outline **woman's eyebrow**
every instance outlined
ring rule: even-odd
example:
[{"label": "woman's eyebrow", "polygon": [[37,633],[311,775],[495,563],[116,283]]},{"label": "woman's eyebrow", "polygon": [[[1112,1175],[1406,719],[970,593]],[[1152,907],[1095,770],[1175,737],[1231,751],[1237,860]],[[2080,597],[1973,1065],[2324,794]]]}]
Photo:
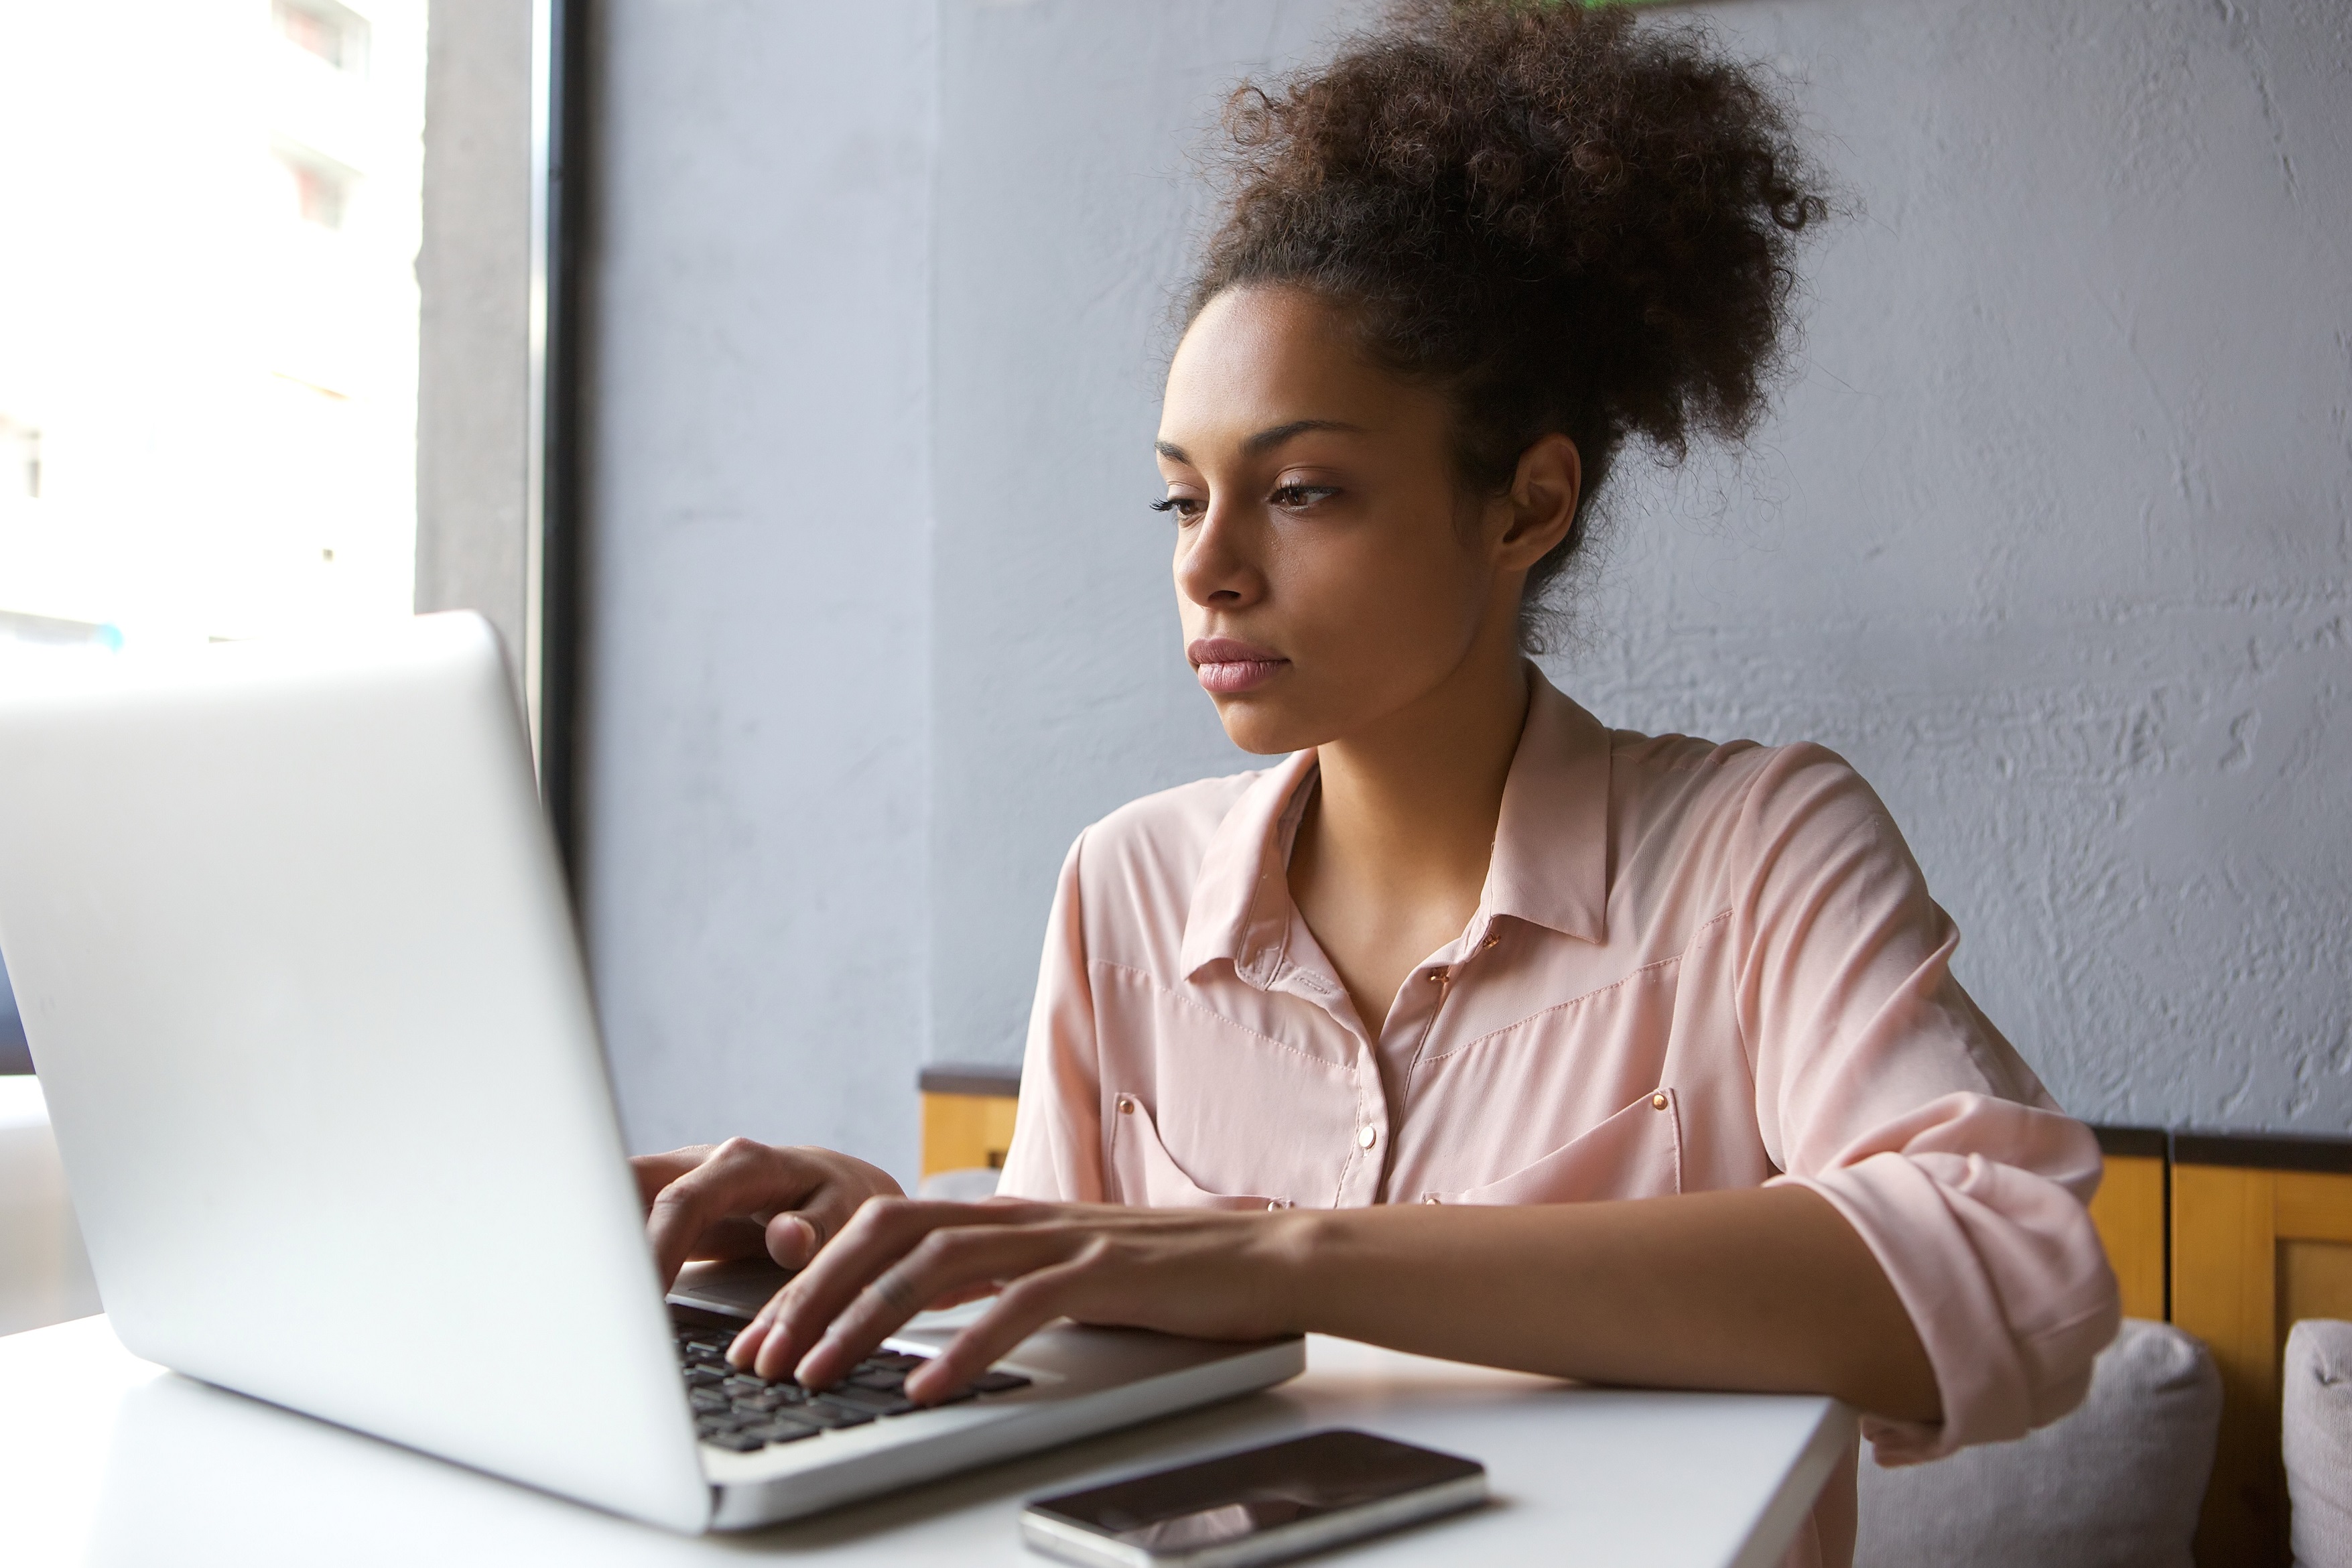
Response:
[{"label": "woman's eyebrow", "polygon": [[1362,427],[1348,422],[1328,419],[1306,418],[1293,421],[1261,431],[1248,437],[1244,444],[1244,450],[1253,456],[1264,453],[1299,435],[1316,432],[1362,433]]},{"label": "woman's eyebrow", "polygon": [[[1302,434],[1319,432],[1362,434],[1364,427],[1345,421],[1305,417],[1260,431],[1246,438],[1243,444],[1244,453],[1254,456],[1264,453]],[[1155,450],[1161,456],[1179,462],[1191,463],[1192,459],[1183,447],[1164,439],[1154,441]]]}]

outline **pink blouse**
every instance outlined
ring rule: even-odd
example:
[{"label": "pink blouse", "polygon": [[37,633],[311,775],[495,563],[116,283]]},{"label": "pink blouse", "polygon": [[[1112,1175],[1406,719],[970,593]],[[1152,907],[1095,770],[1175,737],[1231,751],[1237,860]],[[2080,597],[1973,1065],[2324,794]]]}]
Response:
[{"label": "pink blouse", "polygon": [[1801,1183],[1832,1203],[1873,1249],[1917,1327],[1942,1391],[1940,1426],[1864,1421],[1882,1463],[1931,1458],[1969,1443],[2014,1437],[2072,1409],[2119,1320],[2116,1287],[2084,1205],[2100,1180],[2100,1153],[1948,973],[1958,937],[1880,800],[1839,756],[1810,743],[1773,748],[1610,731],[1537,675],[1479,906],[1465,931],[1411,974],[1374,1037],[1288,896],[1286,862],[1318,765],[1310,750],[1267,769],[1186,785],[1131,803],[1082,832],[1065,862],[1050,921],[1003,1192],[1037,1198],[1241,1209],[1391,1203],[1547,1204]]}]

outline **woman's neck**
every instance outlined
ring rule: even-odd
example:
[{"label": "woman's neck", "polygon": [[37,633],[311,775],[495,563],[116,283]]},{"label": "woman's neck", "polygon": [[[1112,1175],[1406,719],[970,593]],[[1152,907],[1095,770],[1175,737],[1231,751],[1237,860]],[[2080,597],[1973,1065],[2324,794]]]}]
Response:
[{"label": "woman's neck", "polygon": [[1513,647],[1507,658],[1469,662],[1435,690],[1370,728],[1318,747],[1321,786],[1302,821],[1289,868],[1293,898],[1346,984],[1368,1029],[1377,1036],[1398,986],[1416,963],[1459,935],[1477,906],[1491,857],[1506,782],[1523,727],[1531,691],[1528,665]]},{"label": "woman's neck", "polygon": [[1365,732],[1328,742],[1318,749],[1321,784],[1315,826],[1323,852],[1352,858],[1366,851],[1366,873],[1402,890],[1468,878],[1474,890],[1485,879],[1507,774],[1522,731],[1530,694],[1527,666],[1515,658],[1507,670],[1459,689],[1448,685]]}]

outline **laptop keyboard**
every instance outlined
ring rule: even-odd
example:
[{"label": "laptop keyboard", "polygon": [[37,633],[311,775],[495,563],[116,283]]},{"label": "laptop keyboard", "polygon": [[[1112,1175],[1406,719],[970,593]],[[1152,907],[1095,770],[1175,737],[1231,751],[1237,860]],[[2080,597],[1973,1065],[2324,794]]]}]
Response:
[{"label": "laptop keyboard", "polygon": [[[729,1365],[724,1355],[734,1329],[682,1323],[676,1330],[680,1363],[701,1440],[735,1452],[748,1453],[921,1409],[903,1395],[904,1378],[926,1358],[903,1352],[883,1351],[865,1360],[837,1385],[818,1394],[789,1378],[771,1382]],[[1013,1373],[992,1370],[961,1393],[941,1403],[950,1404],[1029,1386],[1032,1380]]]}]

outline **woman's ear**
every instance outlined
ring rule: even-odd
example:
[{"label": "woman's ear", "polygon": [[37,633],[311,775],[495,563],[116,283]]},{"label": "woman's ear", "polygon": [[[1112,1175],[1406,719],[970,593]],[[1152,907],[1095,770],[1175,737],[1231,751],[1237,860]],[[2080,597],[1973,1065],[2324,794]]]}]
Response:
[{"label": "woman's ear", "polygon": [[1509,521],[1498,542],[1500,564],[1509,569],[1528,570],[1567,536],[1576,519],[1581,479],[1580,454],[1572,439],[1555,431],[1540,437],[1520,455],[1508,499]]}]

